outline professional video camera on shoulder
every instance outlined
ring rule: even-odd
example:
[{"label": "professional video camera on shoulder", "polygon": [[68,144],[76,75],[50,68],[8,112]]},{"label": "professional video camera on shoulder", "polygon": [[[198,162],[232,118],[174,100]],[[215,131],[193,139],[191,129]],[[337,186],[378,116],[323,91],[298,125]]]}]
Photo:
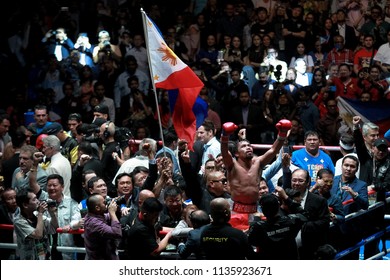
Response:
[{"label": "professional video camera on shoulder", "polygon": [[77,133],[80,134],[84,135],[83,137],[83,141],[87,141],[91,143],[97,143],[101,140],[100,139],[99,135],[100,129],[96,124],[82,124],[80,128],[77,128]]},{"label": "professional video camera on shoulder", "polygon": [[129,128],[125,127],[116,127],[115,129],[114,140],[118,143],[120,147],[127,146],[130,139],[134,139],[134,138]]}]

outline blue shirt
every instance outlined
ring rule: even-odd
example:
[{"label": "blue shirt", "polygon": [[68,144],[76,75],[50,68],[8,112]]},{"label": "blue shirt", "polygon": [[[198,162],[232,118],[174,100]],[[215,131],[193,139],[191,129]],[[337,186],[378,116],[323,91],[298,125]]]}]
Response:
[{"label": "blue shirt", "polygon": [[315,184],[317,173],[320,169],[325,168],[331,170],[334,175],[335,169],[333,162],[330,157],[326,153],[319,149],[319,154],[315,157],[308,153],[305,148],[301,149],[293,152],[291,162],[300,168],[304,169],[308,171],[311,178],[311,187]]}]

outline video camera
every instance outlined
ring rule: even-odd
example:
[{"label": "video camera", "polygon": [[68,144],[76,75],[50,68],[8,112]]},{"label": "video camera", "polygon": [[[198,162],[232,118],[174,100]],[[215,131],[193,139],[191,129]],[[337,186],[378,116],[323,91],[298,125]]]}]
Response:
[{"label": "video camera", "polygon": [[92,143],[97,143],[101,140],[99,136],[100,129],[97,125],[93,124],[89,124],[83,132],[85,135],[83,140]]},{"label": "video camera", "polygon": [[57,207],[57,201],[52,199],[46,199],[48,200],[44,200],[47,204],[48,207]]},{"label": "video camera", "polygon": [[111,45],[109,40],[104,40],[102,43],[103,46],[102,49],[109,52],[111,51]]},{"label": "video camera", "polygon": [[126,204],[127,201],[126,200],[125,195],[120,196],[115,198],[112,198],[108,196],[107,196],[105,201],[106,205],[108,205],[114,200],[117,204],[119,206],[123,204]]},{"label": "video camera", "polygon": [[115,130],[114,139],[119,145],[121,147],[128,145],[129,139],[134,138],[129,128],[125,127],[116,127]]}]

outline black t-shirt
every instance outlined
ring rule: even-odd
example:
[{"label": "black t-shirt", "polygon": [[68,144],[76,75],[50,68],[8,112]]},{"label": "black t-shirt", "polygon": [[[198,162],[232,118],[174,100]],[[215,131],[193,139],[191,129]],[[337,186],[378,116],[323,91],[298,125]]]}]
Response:
[{"label": "black t-shirt", "polygon": [[242,231],[232,227],[230,224],[226,223],[227,224],[219,225],[211,224],[205,226],[202,232],[201,237],[201,247],[205,253],[206,259],[221,260],[238,260],[249,259],[253,256],[253,251],[250,245],[249,246],[247,235]]},{"label": "black t-shirt", "polygon": [[108,187],[109,195],[111,195],[116,192],[112,183],[112,181],[114,178],[116,174],[119,169],[119,165],[117,164],[116,160],[113,159],[112,154],[113,152],[117,152],[119,156],[121,155],[120,150],[118,143],[114,142],[109,142],[106,146],[103,152],[101,160],[103,167],[103,178],[106,183]]},{"label": "black t-shirt", "polygon": [[154,227],[148,226],[141,221],[137,218],[134,223],[129,230],[127,236],[127,247],[126,252],[129,259],[147,260],[148,259],[159,259],[159,256],[152,256],[151,253],[157,249],[158,245],[156,239],[156,232]]},{"label": "black t-shirt", "polygon": [[264,35],[268,35],[270,33],[274,31],[272,24],[267,22],[268,23],[263,24],[259,23],[255,23],[251,28],[251,34],[258,34],[262,36]]},{"label": "black t-shirt", "polygon": [[297,215],[292,215],[279,217],[274,221],[261,221],[253,223],[249,231],[248,238],[251,245],[258,247],[257,257],[261,259],[298,259],[298,253],[295,238],[302,226],[303,222]]}]

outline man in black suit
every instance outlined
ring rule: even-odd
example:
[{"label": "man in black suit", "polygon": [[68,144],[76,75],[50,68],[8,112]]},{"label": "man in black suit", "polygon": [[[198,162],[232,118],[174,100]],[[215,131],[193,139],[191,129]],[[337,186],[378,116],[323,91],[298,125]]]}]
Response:
[{"label": "man in black suit", "polygon": [[[0,212],[0,224],[4,224],[13,225],[14,223],[13,218],[19,213],[19,209],[16,203],[16,190],[9,188],[3,191],[1,195]],[[13,234],[13,230],[0,229],[0,243],[14,243]],[[11,255],[14,250],[2,249],[0,251],[0,259],[5,260],[9,259]]]},{"label": "man in black suit", "polygon": [[309,173],[303,169],[295,169],[291,175],[291,188],[297,190],[301,193],[300,201],[301,205],[308,214],[308,221],[304,224],[300,233],[298,233],[297,242],[299,249],[300,259],[314,259],[314,254],[318,247],[325,244],[327,239],[330,221],[330,215],[326,199],[309,191],[311,180]]},{"label": "man in black suit", "polygon": [[193,145],[193,151],[190,151],[189,155],[191,160],[191,166],[194,172],[197,173],[198,173],[200,169],[202,164],[202,160],[204,151],[204,144],[202,141],[198,140],[196,140]]},{"label": "man in black suit", "polygon": [[346,24],[346,17],[347,17],[346,13],[343,9],[339,9],[337,12],[337,23],[333,25],[332,32],[332,38],[336,35],[340,35],[344,38],[345,44],[344,43],[345,48],[352,50],[355,50],[356,47],[358,42],[358,39],[355,33],[355,29],[353,27]]},{"label": "man in black suit", "polygon": [[265,125],[265,120],[260,107],[251,103],[250,100],[249,90],[247,86],[243,87],[239,93],[239,104],[235,106],[232,110],[231,115],[231,119],[230,121],[238,125],[239,129],[246,128],[246,139],[251,143],[261,143],[260,135],[261,129]]}]

